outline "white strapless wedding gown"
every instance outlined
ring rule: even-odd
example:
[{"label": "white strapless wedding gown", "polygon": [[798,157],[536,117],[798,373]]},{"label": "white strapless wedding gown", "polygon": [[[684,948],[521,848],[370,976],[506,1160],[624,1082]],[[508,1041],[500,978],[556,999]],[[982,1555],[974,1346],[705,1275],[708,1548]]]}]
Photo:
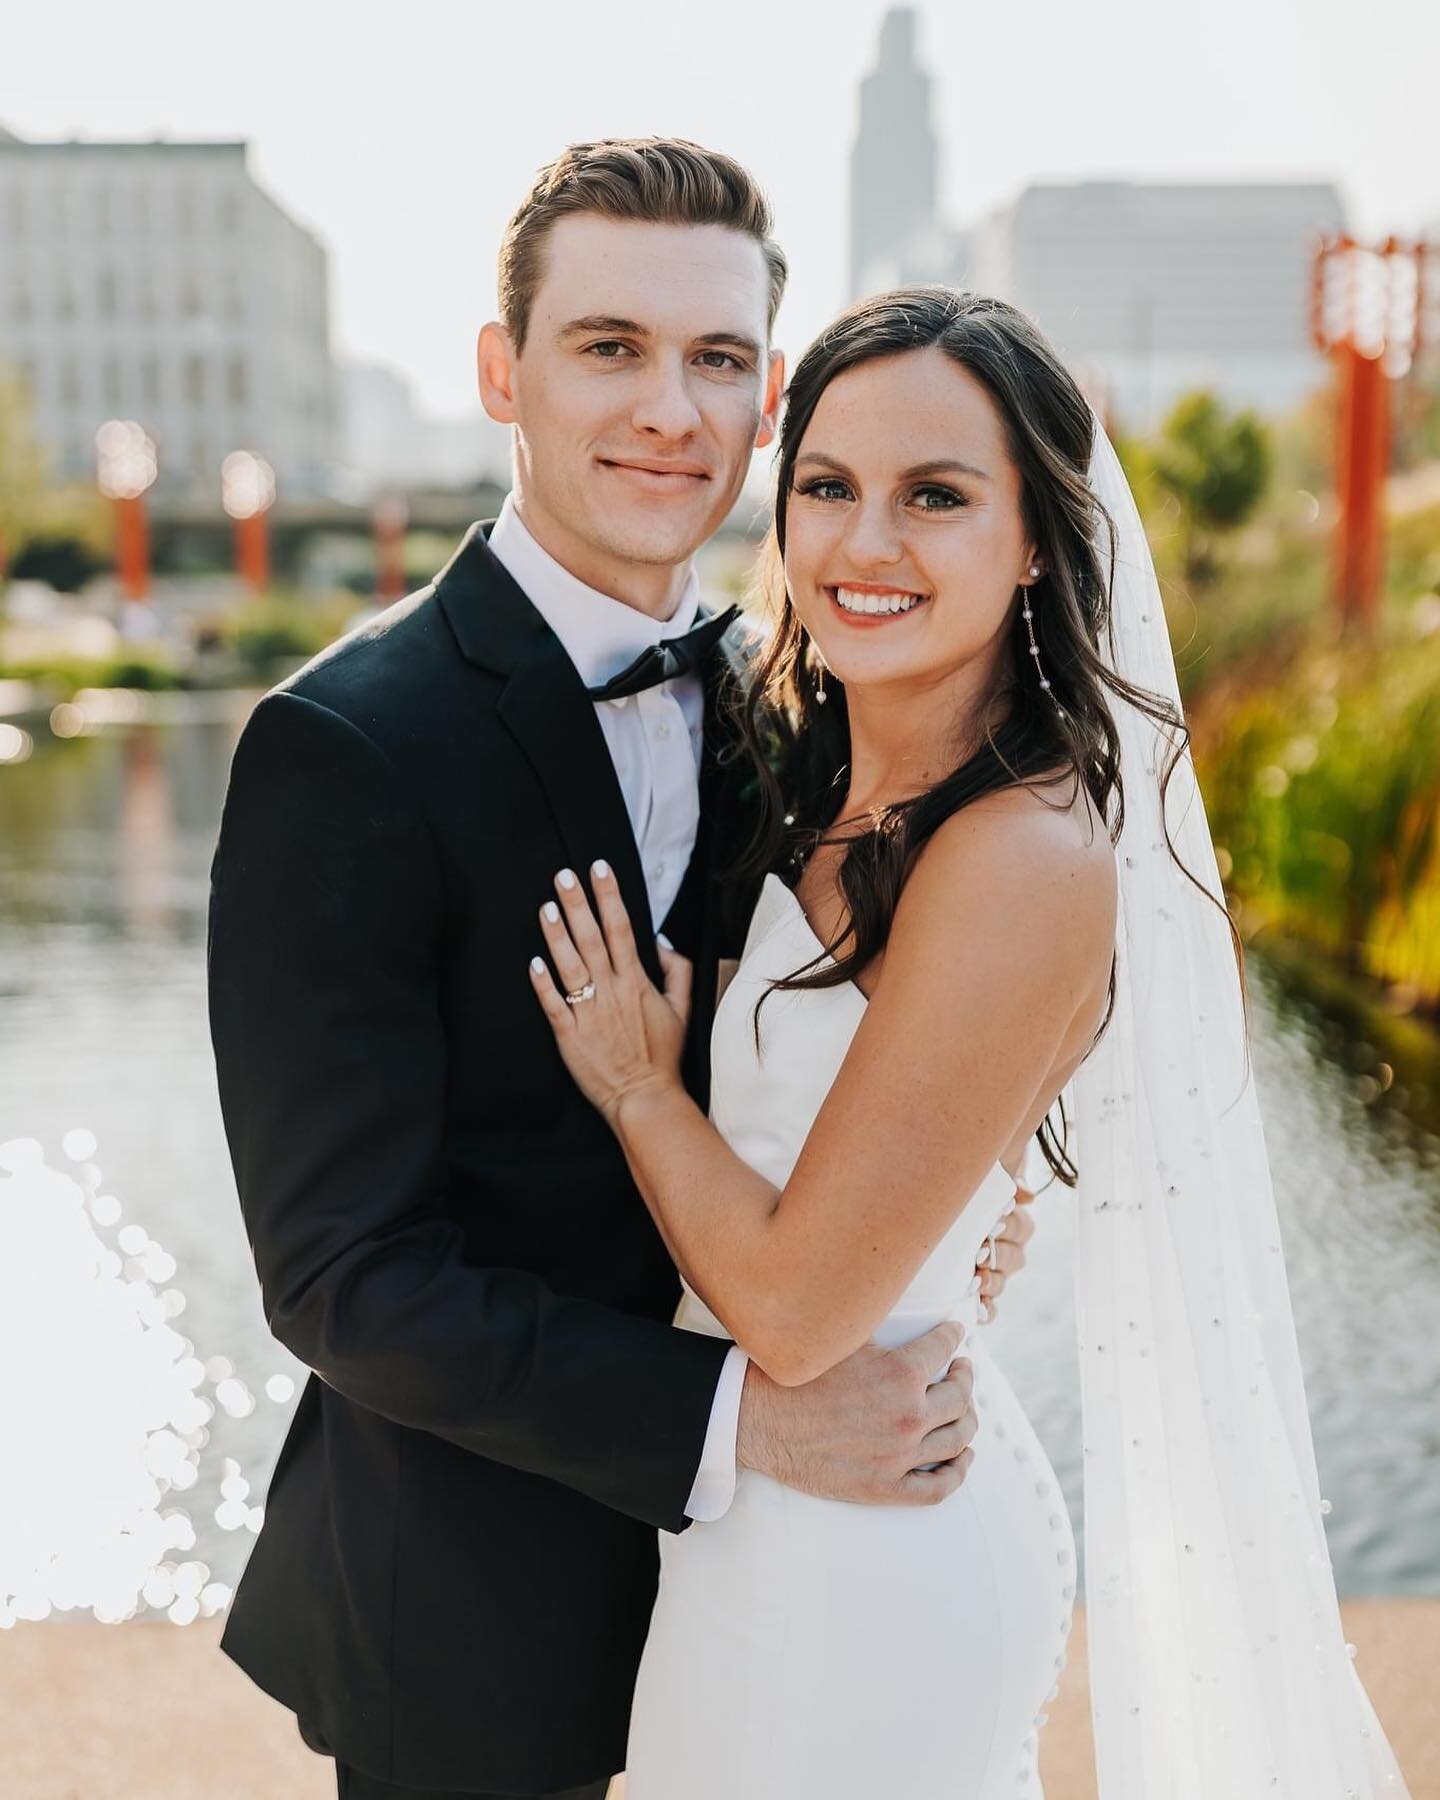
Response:
[{"label": "white strapless wedding gown", "polygon": [[[934,1508],[871,1507],[814,1499],[747,1470],[740,1473],[733,1504],[721,1519],[661,1538],[661,1583],[637,1685],[629,1742],[627,1800],[1041,1800],[1036,1736],[1062,1667],[1075,1593],[1075,1551],[1069,1518],[1054,1471],[1002,1371],[987,1354],[974,1287],[975,1256],[1012,1198],[1014,1184],[997,1163],[876,1334],[882,1344],[905,1343],[944,1319],[961,1319],[975,1372],[978,1427],[973,1465],[958,1492]],[[843,1060],[867,1002],[856,986],[771,994],[760,1013],[761,1049],[756,1053],[753,1007],[772,979],[789,974],[823,950],[793,893],[773,874],[763,887],[739,967],[717,1010],[713,1035],[712,1120],[745,1162],[783,1186]],[[703,1302],[687,1291],[677,1321],[687,1329],[727,1335]]]}]

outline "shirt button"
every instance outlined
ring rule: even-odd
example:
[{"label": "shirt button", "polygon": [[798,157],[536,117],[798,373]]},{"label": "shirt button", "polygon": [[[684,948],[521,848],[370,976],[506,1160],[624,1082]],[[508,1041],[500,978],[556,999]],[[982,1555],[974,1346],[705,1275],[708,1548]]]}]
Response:
[{"label": "shirt button", "polygon": [[669,725],[661,721],[656,728],[656,736],[660,739],[668,739],[670,732]]},{"label": "shirt button", "polygon": [[666,865],[664,861],[660,861],[654,865],[651,871],[652,877],[658,880],[664,876],[666,869]]}]

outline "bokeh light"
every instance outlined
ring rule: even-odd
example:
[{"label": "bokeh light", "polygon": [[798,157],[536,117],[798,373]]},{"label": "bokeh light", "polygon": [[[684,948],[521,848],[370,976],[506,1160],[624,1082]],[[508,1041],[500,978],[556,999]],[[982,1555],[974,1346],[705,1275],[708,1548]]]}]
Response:
[{"label": "bokeh light", "polygon": [[[117,1227],[112,1243],[101,1233],[121,1219],[120,1201],[104,1193],[93,1133],[77,1126],[62,1139],[70,1170],[51,1168],[36,1140],[10,1139],[0,1150],[0,1360],[25,1377],[0,1384],[0,1439],[6,1450],[6,1478],[0,1486],[0,1629],[78,1609],[115,1624],[149,1609],[182,1626],[225,1610],[231,1593],[197,1557],[195,1524],[174,1498],[196,1488],[217,1411],[239,1418],[255,1409],[254,1395],[226,1356],[203,1358],[171,1322],[186,1309],[183,1290],[167,1284],[176,1273],[175,1258],[135,1220]],[[264,1516],[237,1461],[225,1457],[215,1518],[222,1529],[258,1531]]]},{"label": "bokeh light", "polygon": [[28,760],[34,749],[33,739],[28,731],[9,722],[0,722],[0,764],[18,764]]},{"label": "bokeh light", "polygon": [[140,424],[132,420],[109,420],[98,428],[95,439],[98,462],[98,484],[105,497],[113,499],[136,499],[154,483],[158,472],[156,446]]},{"label": "bokeh light", "polygon": [[225,456],[221,468],[221,495],[223,510],[233,519],[247,519],[268,510],[276,499],[276,482],[274,470],[265,459],[249,451],[239,450]]}]

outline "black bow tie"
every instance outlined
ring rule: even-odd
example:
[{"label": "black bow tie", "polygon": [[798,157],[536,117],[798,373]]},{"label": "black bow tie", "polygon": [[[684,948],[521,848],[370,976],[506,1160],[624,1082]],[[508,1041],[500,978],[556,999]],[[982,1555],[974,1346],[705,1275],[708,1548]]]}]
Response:
[{"label": "black bow tie", "polygon": [[668,639],[648,648],[628,666],[604,685],[586,690],[594,701],[615,700],[628,697],[697,670],[741,611],[738,605],[731,606],[681,635]]}]

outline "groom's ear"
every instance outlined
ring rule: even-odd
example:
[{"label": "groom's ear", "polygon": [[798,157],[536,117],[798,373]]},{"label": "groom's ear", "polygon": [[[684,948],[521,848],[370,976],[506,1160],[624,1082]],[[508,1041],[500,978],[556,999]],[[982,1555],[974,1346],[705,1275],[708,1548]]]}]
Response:
[{"label": "groom's ear", "polygon": [[477,370],[479,394],[485,410],[490,418],[502,424],[516,423],[515,380],[516,351],[509,330],[500,322],[492,321],[482,326],[477,343]]},{"label": "groom's ear", "polygon": [[769,361],[761,421],[755,440],[755,448],[764,448],[774,440],[778,426],[778,419],[784,391],[785,361],[783,353],[773,349],[769,354]]}]

